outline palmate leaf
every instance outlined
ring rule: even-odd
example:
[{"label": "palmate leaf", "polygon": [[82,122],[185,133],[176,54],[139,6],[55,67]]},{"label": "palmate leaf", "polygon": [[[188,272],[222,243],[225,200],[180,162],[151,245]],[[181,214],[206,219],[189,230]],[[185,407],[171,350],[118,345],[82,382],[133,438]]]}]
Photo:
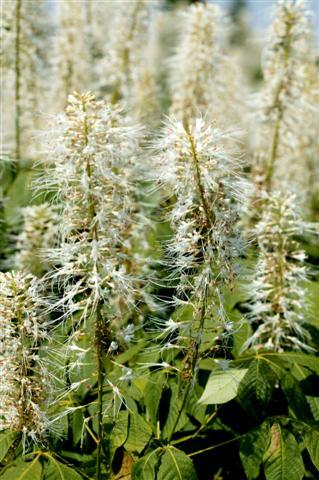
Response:
[{"label": "palmate leaf", "polygon": [[161,457],[161,461],[157,476],[157,480],[197,480],[197,475],[192,462],[188,456],[183,452],[171,446],[167,446],[164,453]]},{"label": "palmate leaf", "polygon": [[241,366],[245,367],[255,360],[263,360],[269,364],[278,373],[283,372],[285,368],[289,368],[294,364],[298,364],[304,367],[308,368],[314,372],[319,373],[319,358],[314,355],[307,354],[295,352],[287,352],[275,353],[267,351],[259,351],[256,353],[247,353],[239,357],[235,360],[231,362],[232,365]]},{"label": "palmate leaf", "polygon": [[304,467],[302,458],[297,441],[293,434],[282,428],[277,422],[271,426],[271,437],[270,444],[264,456],[264,471],[267,480],[302,480],[304,473]]},{"label": "palmate leaf", "polygon": [[15,460],[8,468],[4,470],[2,475],[0,475],[1,480],[42,480],[42,473],[43,467],[40,461],[40,453],[28,461],[25,460],[20,457]]},{"label": "palmate leaf", "polygon": [[230,369],[226,371],[216,371],[212,372],[208,380],[204,391],[198,402],[202,404],[222,404],[227,402],[231,400],[236,397],[239,385],[245,376],[248,370],[246,369]]},{"label": "palmate leaf", "polygon": [[260,470],[260,466],[263,460],[263,457],[269,443],[269,438],[270,430],[268,422],[264,422],[260,427],[254,429],[246,434],[240,441],[240,457],[248,480],[252,480],[258,477]]},{"label": "palmate leaf", "polygon": [[301,353],[293,352],[284,352],[280,353],[264,353],[262,354],[267,360],[276,364],[284,366],[288,366],[292,364],[298,364],[308,368],[314,372],[319,374],[319,358],[313,355]]}]

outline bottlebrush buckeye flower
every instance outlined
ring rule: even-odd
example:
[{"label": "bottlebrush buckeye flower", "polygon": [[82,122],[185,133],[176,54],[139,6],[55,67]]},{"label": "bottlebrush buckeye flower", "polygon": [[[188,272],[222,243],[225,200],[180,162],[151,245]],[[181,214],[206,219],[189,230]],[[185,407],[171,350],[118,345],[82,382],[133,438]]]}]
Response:
[{"label": "bottlebrush buckeye flower", "polygon": [[[219,7],[211,4],[197,3],[188,7],[180,12],[180,36],[175,53],[169,60],[170,72],[170,86],[172,94],[172,101],[170,113],[180,120],[185,120],[189,122],[193,119],[203,115],[211,120],[216,120],[221,128],[228,128],[242,120],[245,113],[244,96],[240,78],[240,63],[227,55],[227,19]],[[241,112],[239,118],[237,112]]]},{"label": "bottlebrush buckeye flower", "polygon": [[263,214],[261,219],[255,228],[255,232],[259,248],[259,259],[253,283],[253,300],[250,312],[248,316],[249,321],[258,325],[256,330],[244,345],[244,349],[261,347],[276,351],[309,349],[307,343],[310,337],[304,327],[306,307],[306,291],[304,285],[307,278],[307,270],[305,264],[305,254],[301,249],[296,237],[313,227],[303,222],[296,207],[295,195],[278,192],[267,197],[265,201]]},{"label": "bottlebrush buckeye flower", "polygon": [[39,285],[37,279],[31,275],[18,272],[0,273],[0,354],[1,358],[0,371],[1,378],[0,391],[0,430],[9,429],[22,435],[24,447],[31,442],[41,442],[48,428],[49,424],[46,412],[51,398],[48,380],[48,373],[40,354],[40,345],[47,337],[43,322],[40,306]]},{"label": "bottlebrush buckeye flower", "polygon": [[92,93],[82,94],[76,93],[70,96],[65,118],[61,120],[63,131],[61,137],[56,140],[52,153],[56,156],[56,164],[50,173],[52,188],[56,189],[57,199],[63,206],[59,228],[59,245],[49,251],[49,257],[57,266],[49,276],[63,284],[64,295],[57,306],[64,305],[66,317],[80,310],[82,320],[95,313],[98,304],[102,303],[109,305],[110,299],[121,292],[121,298],[129,302],[132,298],[133,286],[130,275],[126,269],[127,256],[125,252],[127,233],[137,219],[133,184],[136,179],[136,148],[139,141],[141,132],[139,127],[126,126],[119,110],[109,107],[101,101],[96,101]]},{"label": "bottlebrush buckeye flower", "polygon": [[[223,288],[231,286],[235,275],[234,264],[242,247],[242,242],[236,226],[239,210],[239,205],[243,197],[243,183],[240,176],[241,162],[233,155],[230,145],[235,132],[224,132],[207,123],[202,119],[197,119],[192,126],[172,119],[168,119],[161,135],[155,146],[157,150],[156,163],[160,180],[174,196],[176,200],[168,215],[174,232],[174,237],[168,245],[169,263],[173,268],[173,276],[178,278],[177,294],[175,298],[175,306],[188,305],[192,307],[194,314],[190,331],[189,354],[193,357],[190,361],[192,372],[194,370],[206,322],[213,322],[215,334],[222,329],[229,330],[230,325],[223,307],[222,294]],[[210,347],[215,341],[211,334],[208,342]]]},{"label": "bottlebrush buckeye flower", "polygon": [[257,98],[256,106],[257,116],[257,129],[255,123],[256,139],[256,169],[258,176],[262,175],[265,190],[269,192],[273,189],[282,188],[282,184],[288,184],[292,187],[301,180],[306,167],[300,154],[300,145],[304,119],[310,107],[307,97],[309,78],[308,72],[313,56],[311,52],[311,26],[305,2],[298,0],[280,0],[277,5],[275,19],[271,28],[269,40],[263,55],[263,62],[264,86]]}]

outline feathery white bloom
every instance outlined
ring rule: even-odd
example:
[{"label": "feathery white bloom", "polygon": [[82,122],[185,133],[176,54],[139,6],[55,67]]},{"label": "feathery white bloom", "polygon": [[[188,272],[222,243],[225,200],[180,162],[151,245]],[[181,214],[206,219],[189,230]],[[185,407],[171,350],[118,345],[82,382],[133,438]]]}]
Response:
[{"label": "feathery white bloom", "polygon": [[192,335],[196,345],[201,344],[204,322],[209,317],[215,318],[215,330],[226,327],[227,319],[222,304],[222,287],[231,285],[234,277],[234,261],[242,246],[240,237],[236,227],[238,216],[238,204],[243,198],[242,182],[240,176],[241,164],[234,158],[229,146],[233,136],[233,132],[223,132],[198,118],[192,125],[185,125],[175,120],[168,120],[160,138],[156,145],[158,152],[156,159],[160,181],[172,191],[176,198],[176,202],[169,213],[169,218],[174,231],[174,239],[167,247],[171,257],[170,264],[178,277],[176,305],[181,303],[193,306],[195,322],[199,322],[200,328],[194,326]]},{"label": "feathery white bloom", "polygon": [[54,80],[52,94],[52,103],[53,111],[60,111],[67,103],[68,95],[75,91],[82,91],[91,88],[90,82],[92,78],[92,73],[90,53],[86,32],[85,3],[73,0],[65,0],[57,2],[58,12],[58,25],[54,40],[54,49],[52,63],[54,74]]},{"label": "feathery white bloom", "polygon": [[170,112],[179,119],[183,119],[189,121],[203,115],[211,120],[217,120],[218,125],[228,128],[230,124],[235,124],[239,119],[239,114],[243,109],[243,96],[239,80],[239,63],[227,57],[226,52],[227,48],[225,31],[227,26],[227,21],[219,7],[211,4],[195,3],[181,12],[180,27],[181,32],[175,55],[170,58],[171,74],[170,80],[172,96],[172,103]]},{"label": "feathery white bloom", "polygon": [[216,99],[217,95],[215,93],[215,101],[212,107],[211,102],[213,97],[212,92],[216,90],[215,79],[216,71],[219,67],[220,57],[220,32],[219,28],[221,20],[221,12],[218,6],[214,5],[206,5],[198,3],[188,7],[186,10],[181,12],[182,17],[181,26],[182,31],[179,45],[176,53],[170,60],[172,72],[171,75],[171,88],[173,96],[172,100],[171,113],[180,119],[183,118],[189,120],[207,112],[211,108],[215,108]]},{"label": "feathery white bloom", "polygon": [[145,40],[145,32],[147,28],[148,16],[148,3],[144,0],[133,0],[129,2],[121,2],[117,7],[112,20],[111,30],[109,33],[109,44],[106,57],[101,66],[106,85],[111,95],[111,102],[115,103],[122,98],[128,98],[129,93],[132,80],[132,73],[135,62],[139,60],[140,50],[143,49],[143,40]]},{"label": "feathery white bloom", "polygon": [[47,429],[48,425],[46,411],[50,396],[50,389],[48,383],[48,373],[39,355],[39,345],[47,336],[41,322],[40,304],[37,280],[31,275],[20,273],[7,273],[0,273],[0,348],[1,363],[0,372],[1,379],[0,388],[0,430],[8,429],[19,432],[23,435],[24,444],[34,441],[40,441]]},{"label": "feathery white bloom", "polygon": [[55,141],[59,146],[55,166],[52,172],[52,184],[56,188],[59,199],[64,206],[59,227],[60,241],[58,246],[50,250],[49,257],[58,267],[49,275],[64,284],[64,298],[58,303],[66,307],[66,315],[81,311],[84,318],[94,312],[100,302],[107,304],[121,292],[121,302],[130,303],[133,289],[130,273],[125,266],[131,260],[126,256],[124,243],[134,223],[136,207],[134,200],[134,192],[136,149],[140,136],[140,127],[127,127],[119,111],[95,100],[91,93],[70,96],[65,119],[61,121],[64,128],[63,136]]},{"label": "feathery white bloom", "polygon": [[249,321],[259,324],[257,329],[244,345],[244,349],[251,347],[262,347],[273,350],[280,351],[287,349],[299,350],[308,349],[307,342],[309,335],[303,326],[306,310],[305,289],[303,285],[307,277],[307,270],[304,263],[305,255],[300,249],[298,241],[294,239],[312,226],[303,223],[296,207],[295,195],[278,192],[266,198],[262,218],[255,228],[255,233],[257,238],[260,251],[256,274],[253,283],[253,303],[249,317]]},{"label": "feathery white bloom", "polygon": [[256,136],[257,166],[257,174],[262,175],[265,187],[268,192],[274,188],[281,188],[285,185],[289,184],[291,188],[303,181],[305,169],[299,146],[304,118],[310,106],[305,95],[307,90],[309,65],[311,61],[311,31],[309,17],[309,13],[306,8],[306,3],[300,0],[280,0],[277,5],[276,14],[271,30],[269,41],[264,53],[263,64],[264,86],[257,98],[257,119],[259,123]]}]

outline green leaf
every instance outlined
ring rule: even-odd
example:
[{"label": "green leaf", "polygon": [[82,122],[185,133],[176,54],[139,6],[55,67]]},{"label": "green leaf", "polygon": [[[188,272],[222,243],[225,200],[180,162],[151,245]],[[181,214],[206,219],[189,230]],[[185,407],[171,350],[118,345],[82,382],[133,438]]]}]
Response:
[{"label": "green leaf", "polygon": [[115,423],[111,432],[110,441],[110,457],[112,460],[117,448],[122,446],[126,442],[128,435],[129,415],[127,410],[122,410],[124,411],[120,411],[116,419]]},{"label": "green leaf", "polygon": [[[158,411],[162,393],[162,384],[152,380],[147,383],[144,392],[144,401],[146,409],[147,416],[154,425],[156,425],[158,418]],[[156,376],[158,379],[163,377]]]},{"label": "green leaf", "polygon": [[[169,409],[167,417],[164,426],[162,430],[162,438],[170,438],[175,425],[175,431],[180,431],[187,424],[188,418],[185,411],[185,407],[182,410],[183,404],[184,391],[180,393],[177,385],[171,385],[171,395]],[[176,425],[176,422],[178,417],[178,421]]]},{"label": "green leaf", "polygon": [[72,426],[73,440],[73,444],[74,446],[78,444],[80,442],[83,430],[83,426],[84,420],[83,414],[81,410],[76,410],[73,412],[72,419]]},{"label": "green leaf", "polygon": [[75,471],[75,469],[64,464],[60,462],[50,455],[49,460],[45,465],[44,470],[44,475],[43,480],[83,480],[81,475]]},{"label": "green leaf", "polygon": [[299,386],[301,386],[307,402],[314,419],[314,420],[319,421],[319,398],[317,395],[317,387],[316,389],[317,378],[308,368],[300,366],[299,364],[294,364],[290,371],[290,372],[297,381]]},{"label": "green leaf", "polygon": [[312,428],[308,428],[306,433],[304,437],[304,442],[313,463],[319,471],[319,431]]},{"label": "green leaf", "polygon": [[312,355],[302,353],[292,352],[285,352],[281,353],[276,353],[278,354],[272,353],[262,354],[265,358],[276,363],[285,365],[286,364],[290,364],[295,363],[308,368],[313,371],[319,374],[319,357]]},{"label": "green leaf", "polygon": [[212,372],[209,378],[204,391],[200,399],[199,398],[199,403],[206,404],[220,404],[225,403],[231,400],[236,397],[239,385],[241,381],[245,376],[247,372],[247,369],[232,369],[225,371],[216,371]]},{"label": "green leaf", "polygon": [[165,447],[165,452],[162,456],[160,465],[157,477],[157,480],[197,480],[197,475],[192,462],[188,456],[183,452],[171,446]]},{"label": "green leaf", "polygon": [[290,410],[295,414],[296,418],[308,420],[312,416],[310,408],[306,398],[303,392],[299,382],[296,381],[292,375],[287,374],[281,381],[281,386],[285,394],[288,401],[288,405]]},{"label": "green leaf", "polygon": [[271,437],[270,444],[264,458],[264,467],[265,475],[267,480],[302,480],[304,473],[304,466],[298,444],[293,434],[286,430],[282,429],[278,423],[275,423],[271,428]]},{"label": "green leaf", "polygon": [[141,453],[149,441],[152,435],[152,429],[150,425],[145,421],[143,417],[139,415],[134,413],[129,415],[129,423],[128,436],[124,446],[127,451]]},{"label": "green leaf", "polygon": [[127,410],[122,410],[124,411],[120,411],[116,419],[115,424],[112,430],[111,437],[111,442],[113,447],[117,448],[123,445],[127,439],[128,433],[129,415]]},{"label": "green leaf", "polygon": [[42,480],[42,465],[39,460],[40,455],[36,455],[32,460],[28,461],[23,460],[21,457],[17,458],[10,466],[9,468],[4,471],[3,475],[0,475],[1,480]]},{"label": "green leaf", "polygon": [[263,405],[267,404],[271,397],[272,389],[271,381],[274,375],[273,372],[267,364],[261,359],[255,359],[250,365],[247,373],[241,382],[238,391],[238,398],[241,404],[247,409],[256,408],[256,403]]},{"label": "green leaf", "polygon": [[156,477],[156,468],[159,461],[159,457],[158,450],[156,450],[149,453],[134,463],[131,473],[132,477],[132,480],[154,480]]},{"label": "green leaf", "polygon": [[319,398],[307,395],[306,394],[306,398],[311,410],[313,417],[316,421],[319,421]]},{"label": "green leaf", "polygon": [[16,432],[8,431],[10,430],[6,430],[0,433],[0,462],[4,459],[8,452],[11,446],[14,442],[17,439],[18,435]]},{"label": "green leaf", "polygon": [[246,434],[240,441],[240,457],[248,480],[252,480],[258,477],[260,470],[260,466],[263,460],[263,457],[268,445],[269,441],[269,434],[270,432],[269,425],[266,421],[258,428],[254,429]]}]

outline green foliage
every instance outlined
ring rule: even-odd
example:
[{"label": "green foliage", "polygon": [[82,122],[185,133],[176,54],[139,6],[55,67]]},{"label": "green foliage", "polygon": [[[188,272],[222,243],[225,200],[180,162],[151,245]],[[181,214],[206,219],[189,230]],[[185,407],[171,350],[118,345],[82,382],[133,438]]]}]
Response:
[{"label": "green foliage", "polygon": [[206,404],[220,404],[225,403],[231,400],[236,397],[237,393],[240,383],[247,373],[247,369],[231,369],[227,371],[213,371],[210,376],[207,383],[204,391],[200,399],[199,398],[199,403]]},{"label": "green foliage", "polygon": [[142,452],[149,441],[152,435],[152,430],[149,424],[145,421],[143,417],[137,414],[130,414],[129,419],[128,436],[124,445],[127,451],[131,452],[140,453]]},{"label": "green foliage", "polygon": [[262,359],[257,358],[252,361],[247,372],[247,373],[241,382],[238,391],[238,398],[244,407],[249,410],[255,406],[256,402],[261,405],[267,404],[271,397],[273,385],[273,375],[271,369]]},{"label": "green foliage", "polygon": [[245,472],[247,476],[248,480],[252,480],[258,478],[260,471],[260,467],[262,463],[264,454],[267,448],[269,441],[270,430],[268,422],[264,422],[263,424],[249,432],[240,440],[240,456]]},{"label": "green foliage", "polygon": [[282,428],[279,423],[274,423],[271,428],[270,443],[268,448],[264,456],[264,465],[265,475],[267,480],[302,480],[304,473],[304,467],[298,443],[294,435],[287,430]]},{"label": "green foliage", "polygon": [[[189,330],[178,328],[165,337],[160,334],[157,324],[167,325],[168,320],[185,323],[196,329],[199,309],[196,298],[186,302],[183,296],[176,307],[177,280],[172,272],[173,257],[167,257],[167,245],[173,242],[173,227],[165,217],[165,210],[175,203],[176,190],[159,192],[158,185],[143,179],[133,210],[142,206],[139,218],[148,217],[144,232],[128,232],[125,245],[132,243],[132,265],[120,265],[132,275],[139,259],[150,263],[151,280],[145,282],[144,271],[138,273],[140,296],[134,299],[132,307],[126,308],[116,296],[103,305],[107,326],[114,327],[114,342],[119,345],[110,353],[109,342],[105,342],[102,428],[103,442],[98,442],[96,342],[95,329],[96,315],[91,315],[80,325],[81,311],[62,321],[64,306],[48,316],[48,341],[44,341],[44,355],[48,354],[47,370],[59,400],[47,407],[54,420],[43,444],[29,446],[21,441],[21,434],[7,430],[0,432],[0,480],[96,480],[96,458],[101,444],[102,479],[119,480],[292,480],[316,480],[319,467],[319,372],[318,341],[319,282],[314,274],[304,286],[306,303],[310,306],[304,326],[310,335],[313,349],[306,353],[291,351],[275,352],[258,349],[242,354],[242,347],[258,326],[245,320],[251,304],[251,284],[247,274],[255,270],[258,250],[254,242],[238,260],[236,267],[239,272],[232,288],[221,292],[221,313],[209,297],[204,328],[199,335],[199,357],[192,376],[187,376],[189,361],[196,349],[195,343],[188,345]],[[47,192],[33,194],[32,184],[37,174],[43,172],[36,159],[20,159],[17,175],[9,162],[1,166],[0,228],[0,257],[2,270],[11,269],[16,246],[15,239],[21,228],[21,209],[53,197],[49,180]],[[176,40],[174,3],[185,7],[186,1],[167,0],[160,15],[174,14],[163,31],[157,24],[151,50],[159,57],[164,53],[155,47],[155,37],[166,37],[167,54],[175,49]],[[241,15],[243,0],[232,1],[232,13],[238,24],[228,39],[238,47],[248,32]],[[44,292],[45,304],[67,292],[78,280],[77,271],[70,280]],[[319,246],[306,236],[299,240],[316,272],[319,259]],[[167,113],[171,100],[168,95],[167,74],[161,64],[160,79],[161,113]],[[189,269],[185,255],[185,299],[194,280],[189,270],[201,268],[201,258],[195,256]],[[94,63],[104,58],[109,48],[110,39],[103,41],[106,51],[97,46],[90,70],[103,66]],[[91,88],[101,100],[111,93],[100,78]],[[223,317],[225,312],[234,329],[216,332],[216,317]],[[75,2],[84,8],[89,31],[94,4],[109,2]],[[124,340],[122,325],[134,324],[135,336],[132,342]],[[195,235],[186,241],[197,243],[204,238],[207,227],[205,222]],[[74,41],[87,34],[72,24]],[[309,223],[319,215],[317,203],[309,215]],[[138,44],[132,36],[123,55],[129,58],[129,46]],[[247,68],[261,76],[260,66],[252,65]],[[80,304],[86,297],[79,294],[74,300]],[[102,14],[98,31],[105,30]],[[88,233],[85,227],[79,234],[82,240]],[[27,109],[40,112],[35,104]],[[311,139],[305,135],[308,151]],[[45,99],[51,94],[38,91]],[[159,132],[147,132],[150,138]],[[85,174],[80,182],[88,183]],[[71,389],[64,395],[65,385]],[[250,176],[251,164],[245,173]],[[60,201],[58,194],[52,203]],[[71,339],[73,349],[67,349]],[[149,306],[146,300],[153,295]],[[164,309],[161,301],[168,301]],[[31,83],[37,84],[36,75]],[[125,111],[125,98],[121,98]]]},{"label": "green foliage", "polygon": [[84,478],[72,468],[56,460],[54,457],[50,456],[49,460],[45,463],[43,476],[43,480],[81,480]]},{"label": "green foliage", "polygon": [[187,479],[192,480],[196,480],[197,476],[193,465],[191,460],[187,456],[184,452],[175,448],[168,446],[170,447],[165,448],[160,460],[160,465],[157,476],[157,480],[182,480]]},{"label": "green foliage", "polygon": [[159,451],[155,450],[149,453],[134,463],[132,470],[132,480],[152,480],[156,479],[157,466],[159,462]]},{"label": "green foliage", "polygon": [[0,478],[4,480],[41,480],[42,478],[43,467],[40,461],[40,454],[34,456],[30,460],[26,461],[20,457],[15,460],[3,473]]},{"label": "green foliage", "polygon": [[8,430],[5,430],[0,433],[0,461],[1,463],[6,456],[10,448],[17,438],[17,434]]},{"label": "green foliage", "polygon": [[306,429],[304,439],[305,445],[308,451],[310,456],[313,463],[319,471],[319,426],[316,427],[318,428],[313,428],[309,427]]}]

